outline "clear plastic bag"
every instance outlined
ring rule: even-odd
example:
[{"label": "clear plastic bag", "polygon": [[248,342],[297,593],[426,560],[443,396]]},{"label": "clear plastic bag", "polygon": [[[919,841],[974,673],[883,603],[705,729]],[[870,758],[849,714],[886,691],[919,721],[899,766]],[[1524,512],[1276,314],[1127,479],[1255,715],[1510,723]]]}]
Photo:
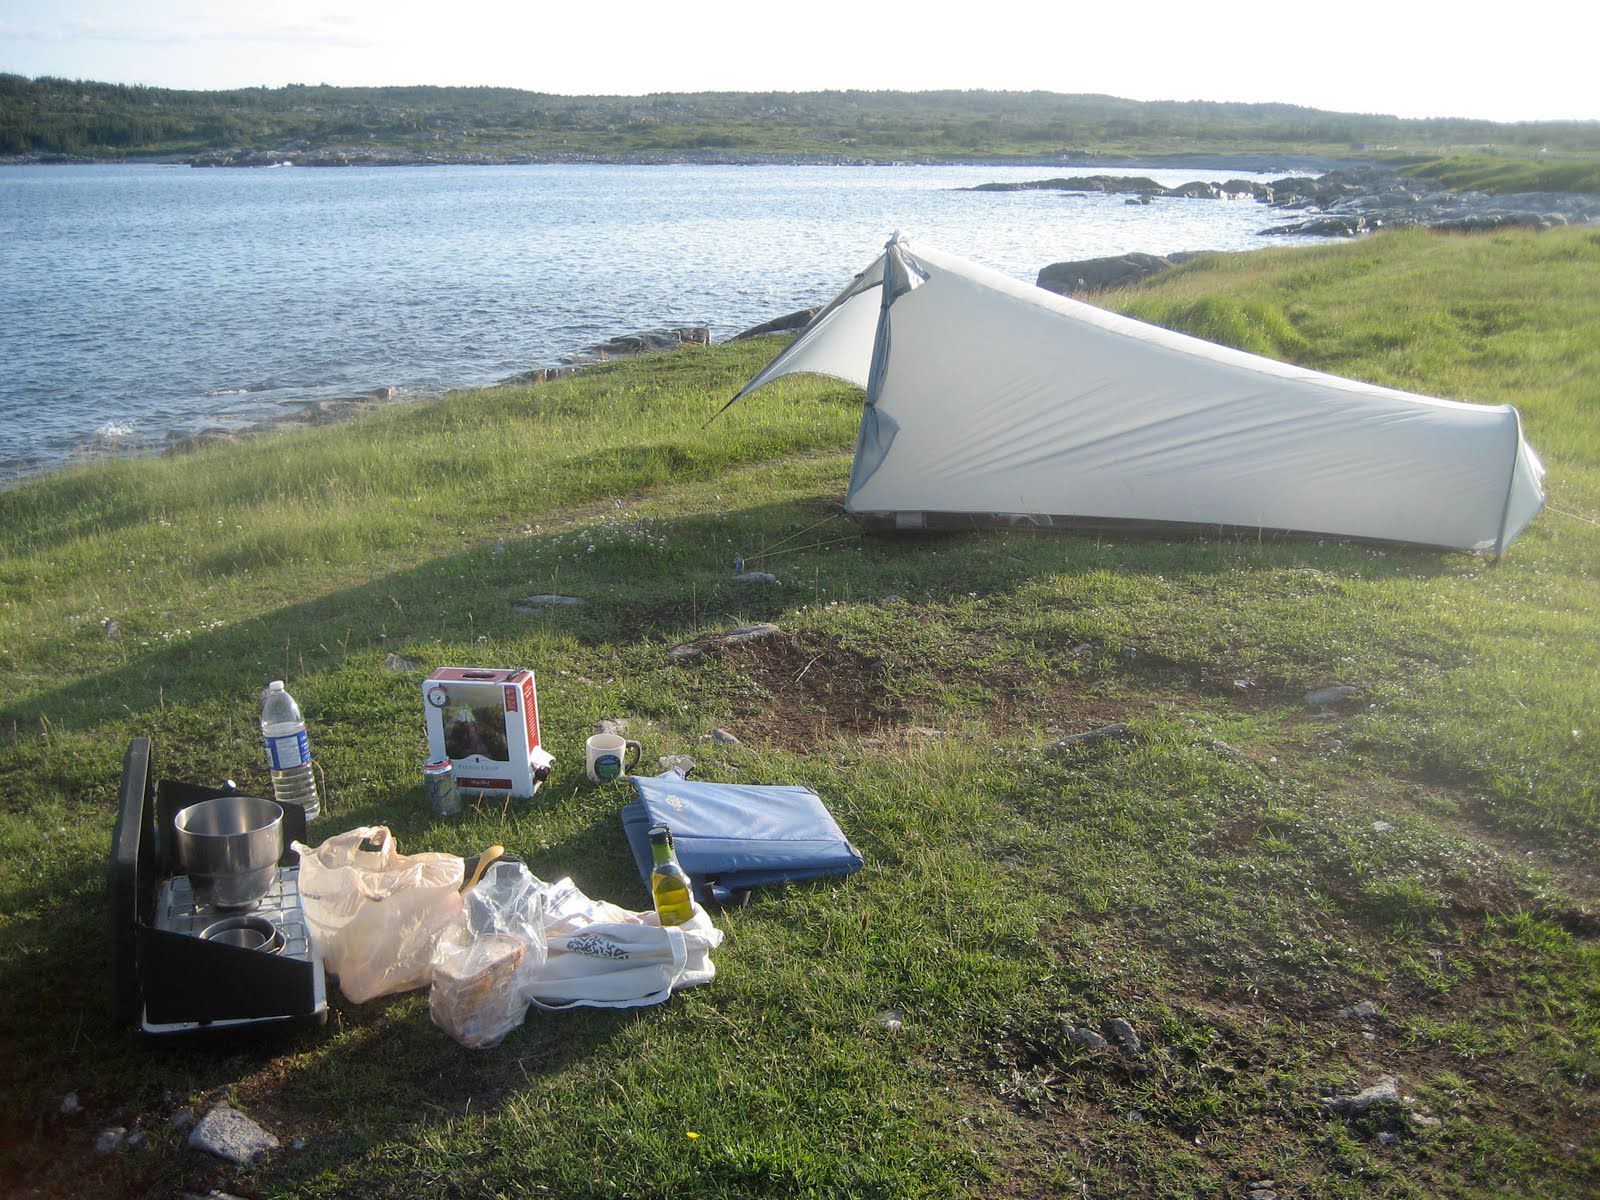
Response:
[{"label": "clear plastic bag", "polygon": [[545,884],[518,862],[499,862],[490,867],[480,882],[464,894],[459,917],[439,935],[431,964],[430,1014],[437,1025],[464,1046],[492,1048],[524,1020],[530,1004],[552,1012],[574,1007],[635,1007],[662,1003],[676,990],[709,982],[717,971],[709,955],[724,939],[698,904],[690,922],[664,929],[653,911],[635,912],[587,896],[568,878]]},{"label": "clear plastic bag", "polygon": [[524,991],[546,959],[546,888],[522,863],[496,862],[464,896],[461,917],[441,934],[433,954],[430,1014],[435,1023],[463,1046],[477,1049],[493,1047],[523,1021],[529,1003]]},{"label": "clear plastic bag", "polygon": [[592,924],[615,923],[637,923],[643,916],[608,901],[591,899],[575,885],[570,877],[564,877],[553,883],[545,883],[534,879],[535,885],[543,892],[545,913],[545,931],[548,937],[566,936]]},{"label": "clear plastic bag", "polygon": [[329,838],[315,848],[293,843],[300,856],[299,884],[303,906],[328,972],[338,977],[341,990],[354,1003],[427,985],[436,941],[445,930],[459,921],[464,907],[459,889],[464,877],[464,861],[458,856],[435,853],[401,856],[387,827],[360,827]]}]

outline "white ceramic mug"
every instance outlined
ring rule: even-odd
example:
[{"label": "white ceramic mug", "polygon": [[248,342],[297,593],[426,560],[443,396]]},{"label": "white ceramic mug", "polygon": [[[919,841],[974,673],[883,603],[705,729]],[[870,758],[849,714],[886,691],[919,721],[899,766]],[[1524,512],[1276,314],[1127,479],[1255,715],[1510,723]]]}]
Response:
[{"label": "white ceramic mug", "polygon": [[[598,733],[588,738],[586,744],[586,773],[593,782],[602,783],[616,780],[630,767],[637,768],[642,750],[639,742],[625,739],[615,733]],[[628,761],[628,751],[632,752],[631,765]]]}]

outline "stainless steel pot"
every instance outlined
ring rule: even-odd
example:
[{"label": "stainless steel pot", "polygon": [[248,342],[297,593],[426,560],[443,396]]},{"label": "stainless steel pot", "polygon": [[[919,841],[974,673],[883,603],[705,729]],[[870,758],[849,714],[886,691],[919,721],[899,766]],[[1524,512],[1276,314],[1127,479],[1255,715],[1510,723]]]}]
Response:
[{"label": "stainless steel pot", "polygon": [[272,801],[254,797],[231,795],[200,802],[180,810],[174,818],[178,856],[200,903],[226,909],[251,907],[273,888],[282,847],[282,808]]}]

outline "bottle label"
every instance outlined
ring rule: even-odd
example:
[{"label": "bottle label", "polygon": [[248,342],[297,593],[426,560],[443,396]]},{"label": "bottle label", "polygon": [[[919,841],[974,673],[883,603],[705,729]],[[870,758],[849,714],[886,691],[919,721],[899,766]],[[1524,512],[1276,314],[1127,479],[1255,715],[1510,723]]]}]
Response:
[{"label": "bottle label", "polygon": [[308,737],[306,730],[302,729],[295,733],[287,735],[264,737],[270,769],[276,771],[291,770],[307,764],[310,760]]}]

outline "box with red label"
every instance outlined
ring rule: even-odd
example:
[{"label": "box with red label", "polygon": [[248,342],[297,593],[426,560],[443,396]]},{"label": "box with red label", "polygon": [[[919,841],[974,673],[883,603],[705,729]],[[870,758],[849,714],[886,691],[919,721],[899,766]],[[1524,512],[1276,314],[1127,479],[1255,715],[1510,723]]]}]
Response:
[{"label": "box with red label", "polygon": [[527,669],[440,668],[422,683],[430,758],[436,761],[447,757],[452,763],[457,785],[463,791],[530,798],[548,775],[553,758],[541,748],[534,674]]}]

